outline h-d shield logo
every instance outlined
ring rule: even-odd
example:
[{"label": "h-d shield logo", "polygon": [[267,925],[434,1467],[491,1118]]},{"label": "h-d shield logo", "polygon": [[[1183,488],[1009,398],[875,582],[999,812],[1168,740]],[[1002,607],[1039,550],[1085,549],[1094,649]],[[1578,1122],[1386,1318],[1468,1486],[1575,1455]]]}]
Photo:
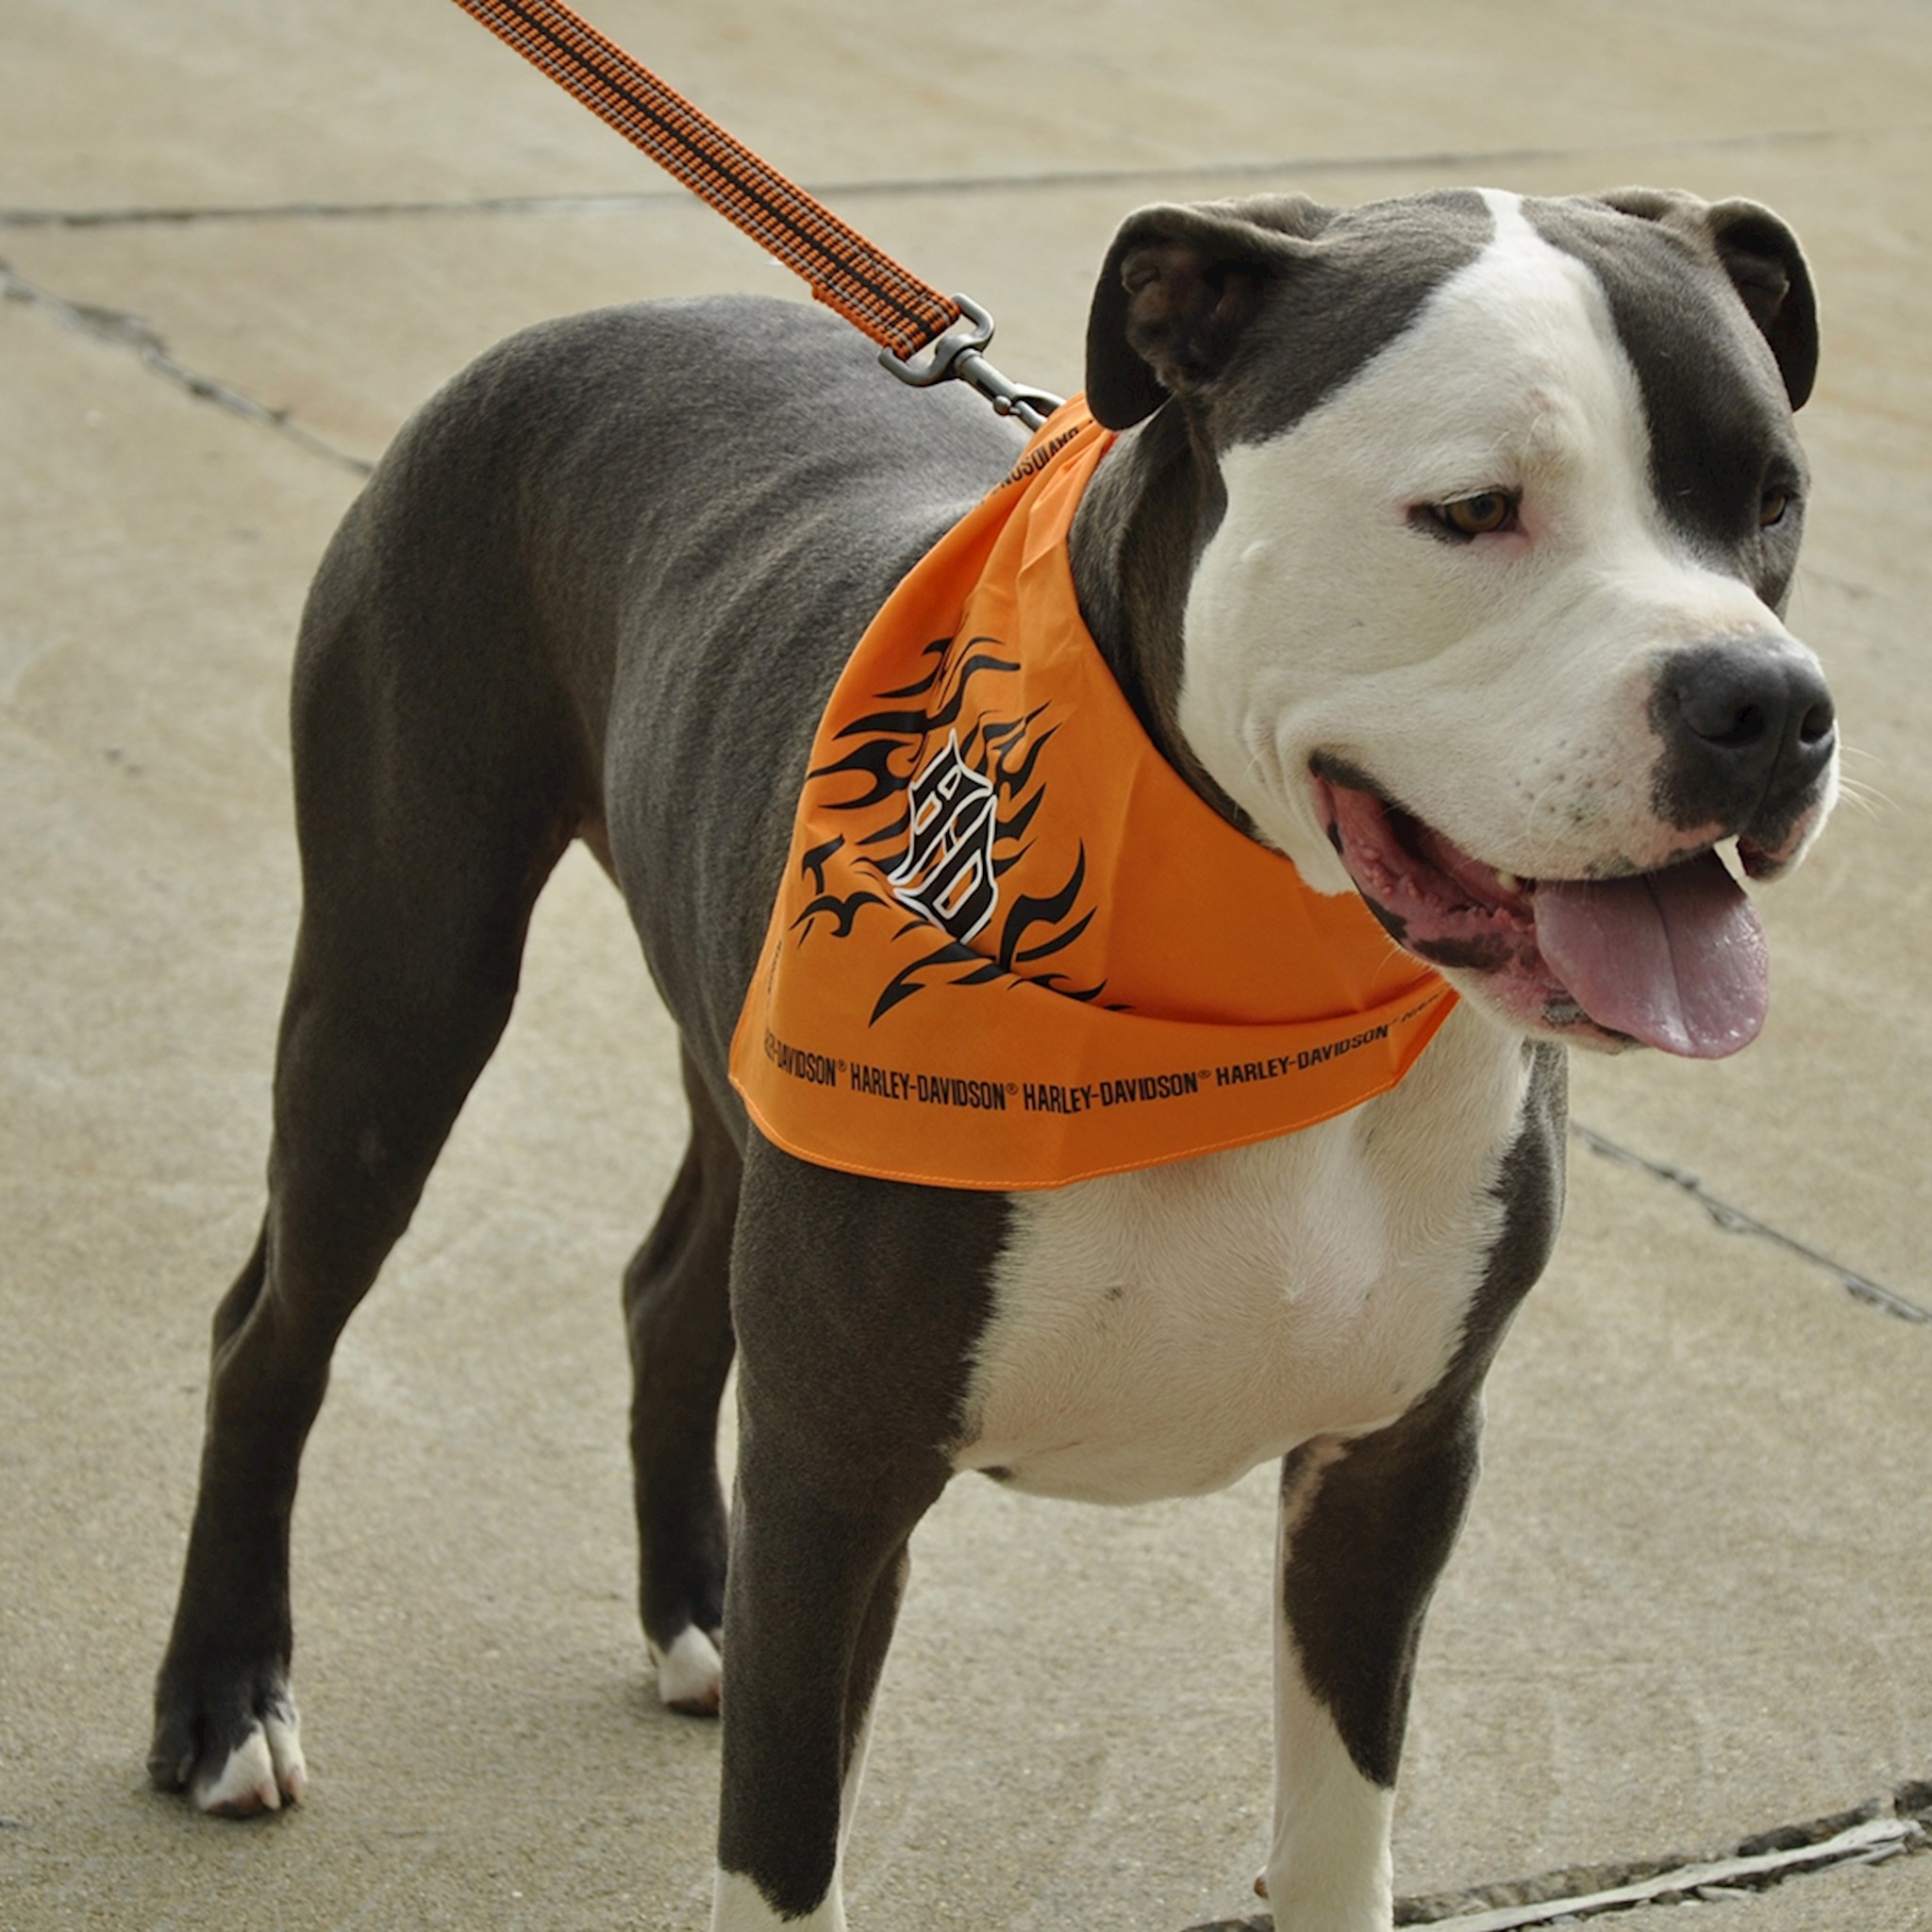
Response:
[{"label": "h-d shield logo", "polygon": [[998,899],[991,855],[996,827],[995,791],[991,781],[964,762],[955,733],[950,733],[945,746],[931,758],[908,787],[908,845],[903,859],[887,877],[897,898],[962,942],[972,940],[990,921]]}]

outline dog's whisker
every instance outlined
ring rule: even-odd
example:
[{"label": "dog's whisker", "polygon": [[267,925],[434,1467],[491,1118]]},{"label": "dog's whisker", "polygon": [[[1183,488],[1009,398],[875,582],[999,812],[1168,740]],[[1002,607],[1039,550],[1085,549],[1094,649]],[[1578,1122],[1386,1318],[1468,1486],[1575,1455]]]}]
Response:
[{"label": "dog's whisker", "polygon": [[1841,774],[1840,779],[1840,796],[1842,801],[1874,821],[1880,821],[1889,813],[1898,810],[1897,801],[1877,788]]}]

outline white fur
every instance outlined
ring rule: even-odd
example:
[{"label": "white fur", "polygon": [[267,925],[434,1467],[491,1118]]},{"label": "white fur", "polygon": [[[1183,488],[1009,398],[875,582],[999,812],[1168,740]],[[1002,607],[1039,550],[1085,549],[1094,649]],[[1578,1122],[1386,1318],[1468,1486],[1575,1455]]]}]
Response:
[{"label": "white fur", "polygon": [[1395,1793],[1372,1783],[1356,1767],[1326,1708],[1308,1690],[1284,1620],[1277,1614],[1275,1670],[1275,1777],[1274,1825],[1265,1881],[1276,1932],[1389,1932],[1392,1907],[1392,1858],[1390,1845]]},{"label": "white fur", "polygon": [[718,1649],[709,1635],[692,1625],[681,1632],[666,1652],[647,1640],[647,1648],[655,1667],[658,1694],[664,1705],[679,1708],[717,1709],[721,1696],[722,1664]]},{"label": "white fur", "polygon": [[229,1756],[214,1778],[197,1781],[191,1793],[192,1802],[201,1812],[243,1815],[280,1809],[283,1802],[299,1803],[306,1790],[307,1773],[299,1740],[299,1721],[292,1705],[284,1705],[268,1715]]},{"label": "white fur", "polygon": [[1279,1141],[1019,1197],[968,1396],[969,1439],[955,1457],[959,1468],[1004,1468],[1022,1490],[1124,1504],[1216,1489],[1315,1435],[1356,1435],[1390,1423],[1439,1379],[1452,1354],[1501,1217],[1490,1186],[1518,1122],[1526,1079],[1522,1041],[1467,1008],[1458,1008],[1401,1087],[1341,1118]]},{"label": "white fur", "polygon": [[720,1871],[716,1878],[711,1932],[846,1932],[846,1922],[837,1881],[821,1906],[804,1918],[780,1918],[747,1876]]},{"label": "white fur", "polygon": [[[1641,391],[1601,286],[1581,262],[1539,237],[1512,195],[1490,194],[1497,233],[1479,258],[1435,291],[1416,323],[1354,380],[1284,436],[1224,454],[1227,514],[1204,554],[1188,603],[1181,728],[1208,771],[1319,891],[1347,891],[1350,883],[1319,822],[1307,773],[1317,750],[1346,759],[1466,851],[1506,871],[1539,878],[1654,867],[1700,840],[1657,819],[1651,793],[1659,745],[1648,715],[1656,666],[1661,653],[1735,636],[1810,663],[1810,655],[1746,585],[1704,564],[1665,521],[1655,498]],[[1411,510],[1493,490],[1521,495],[1521,528],[1462,544],[1439,541],[1411,525]]]}]

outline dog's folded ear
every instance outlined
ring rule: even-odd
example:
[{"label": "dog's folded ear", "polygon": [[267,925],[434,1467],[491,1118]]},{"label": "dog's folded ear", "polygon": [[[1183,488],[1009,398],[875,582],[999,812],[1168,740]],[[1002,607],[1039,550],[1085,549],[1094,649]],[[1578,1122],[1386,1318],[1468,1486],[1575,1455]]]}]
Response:
[{"label": "dog's folded ear", "polygon": [[1810,395],[1816,373],[1819,345],[1816,303],[1811,279],[1801,247],[1790,227],[1769,208],[1742,197],[1709,203],[1685,192],[1628,187],[1598,198],[1622,212],[1653,221],[1713,253],[1772,351],[1793,409],[1801,408]]},{"label": "dog's folded ear", "polygon": [[1225,367],[1271,280],[1290,271],[1333,213],[1301,196],[1269,196],[1212,204],[1151,206],[1130,214],[1110,245],[1093,297],[1088,330],[1087,401],[1096,420],[1108,428],[1124,429],[1151,415],[1171,394],[1187,395],[1204,388]]}]

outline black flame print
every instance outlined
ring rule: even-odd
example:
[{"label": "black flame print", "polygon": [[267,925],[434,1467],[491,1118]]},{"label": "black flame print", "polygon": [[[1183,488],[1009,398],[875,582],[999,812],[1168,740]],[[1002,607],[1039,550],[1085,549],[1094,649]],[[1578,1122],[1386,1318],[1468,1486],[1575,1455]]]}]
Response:
[{"label": "black flame print", "polygon": [[[865,789],[829,808],[857,815],[850,840],[857,861],[883,882],[907,850],[909,835],[908,791],[935,736],[958,731],[960,757],[992,785],[996,803],[991,855],[994,875],[1003,876],[1029,851],[1028,835],[1048,790],[1038,770],[1041,755],[1058,728],[1045,720],[1050,705],[1005,715],[997,705],[1002,675],[1019,669],[998,640],[937,639],[924,648],[924,675],[909,685],[876,694],[876,708],[841,729],[841,755],[807,774],[808,784],[851,775],[863,779]],[[913,916],[884,889],[841,895],[826,890],[826,864],[848,841],[840,837],[804,855],[802,870],[812,877],[816,894],[793,924],[802,943],[824,921],[831,938],[844,938],[874,907],[901,920],[893,937],[920,929],[933,933],[934,947],[903,968],[879,992],[872,1023],[931,984],[983,985],[1005,979],[1032,981],[1078,1001],[1098,1000],[1107,984],[1071,985],[1066,974],[1040,965],[1074,943],[1091,923],[1096,909],[1081,898],[1088,875],[1083,844],[1066,879],[1051,893],[1017,895],[999,909],[987,934],[991,953],[983,956]]]}]

